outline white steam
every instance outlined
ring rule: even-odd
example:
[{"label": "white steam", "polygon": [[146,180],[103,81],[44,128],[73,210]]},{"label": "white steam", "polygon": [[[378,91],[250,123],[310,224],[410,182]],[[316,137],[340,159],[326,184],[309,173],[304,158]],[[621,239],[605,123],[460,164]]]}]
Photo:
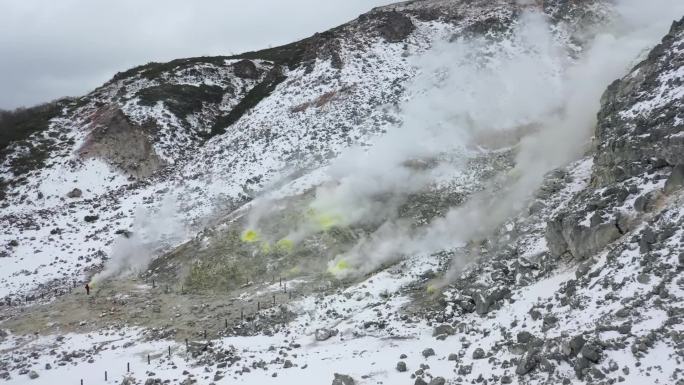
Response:
[{"label": "white steam", "polygon": [[[428,253],[455,246],[487,236],[512,215],[523,208],[547,172],[579,157],[590,141],[602,93],[613,80],[624,75],[631,64],[665,33],[673,17],[684,12],[682,2],[666,1],[646,2],[632,0],[617,2],[613,22],[604,26],[587,41],[581,58],[570,61],[552,35],[543,15],[529,12],[522,16],[510,39],[484,46],[478,41],[460,42],[438,46],[421,60],[420,67],[424,74],[440,73],[442,82],[439,86],[421,93],[402,108],[407,118],[406,122],[396,134],[427,145],[419,155],[400,146],[377,146],[370,149],[361,165],[380,159],[392,159],[391,167],[403,159],[448,151],[451,144],[464,143],[474,146],[476,138],[507,133],[528,126],[537,128],[522,137],[518,146],[515,167],[508,175],[499,175],[489,188],[473,196],[464,205],[453,208],[444,216],[417,230],[400,221],[387,220],[374,234],[331,262],[332,267],[341,260],[355,267],[354,273],[369,272],[383,264],[411,254]],[[361,166],[353,170],[355,185],[364,186],[363,181],[377,188],[376,171],[369,173]],[[402,186],[399,191],[422,186],[406,186],[386,175],[381,186]],[[452,270],[458,270],[463,264],[457,259],[452,264]],[[342,189],[325,195],[345,194]],[[418,84],[424,81],[424,76],[417,79]],[[350,274],[349,270],[342,270],[340,274]]]},{"label": "white steam", "polygon": [[179,212],[177,199],[171,195],[167,195],[161,202],[160,207],[156,209],[142,208],[137,210],[131,231],[121,236],[115,240],[104,270],[94,276],[91,282],[99,282],[105,279],[139,271],[146,268],[152,260],[162,252],[186,239],[188,235],[188,231]]}]

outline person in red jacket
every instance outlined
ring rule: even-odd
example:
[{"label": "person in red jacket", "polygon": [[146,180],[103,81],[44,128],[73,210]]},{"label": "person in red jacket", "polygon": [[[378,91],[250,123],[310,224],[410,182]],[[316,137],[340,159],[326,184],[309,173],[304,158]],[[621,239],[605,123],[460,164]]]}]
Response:
[{"label": "person in red jacket", "polygon": [[91,294],[90,293],[90,287],[88,283],[86,283],[85,287],[87,295]]}]

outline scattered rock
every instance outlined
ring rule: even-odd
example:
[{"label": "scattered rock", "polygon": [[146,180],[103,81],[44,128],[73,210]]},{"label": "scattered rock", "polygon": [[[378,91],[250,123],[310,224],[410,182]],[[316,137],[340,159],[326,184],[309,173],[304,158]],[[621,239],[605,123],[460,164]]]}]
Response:
[{"label": "scattered rock", "polygon": [[472,358],[475,359],[480,359],[484,358],[486,354],[484,350],[481,348],[477,348],[473,351]]},{"label": "scattered rock", "polygon": [[332,382],[332,385],[355,385],[356,383],[354,379],[350,376],[336,373],[334,373],[334,378]]},{"label": "scattered rock", "polygon": [[409,17],[399,12],[387,12],[382,15],[382,20],[379,29],[380,34],[386,41],[394,43],[402,41],[410,35],[414,31],[415,26]]},{"label": "scattered rock", "polygon": [[425,358],[436,355],[434,349],[430,348],[427,348],[422,351],[422,354]]},{"label": "scattered rock", "polygon": [[681,164],[674,167],[664,186],[664,190],[663,190],[666,194],[670,194],[684,186],[684,164]]},{"label": "scattered rock", "polygon": [[79,189],[78,188],[74,188],[74,189],[67,193],[67,197],[70,198],[78,198],[82,197],[82,191]]},{"label": "scattered rock", "polygon": [[403,361],[398,361],[396,365],[396,370],[400,372],[404,372],[407,371],[407,366],[405,362]]},{"label": "scattered rock", "polygon": [[602,349],[598,346],[594,344],[587,343],[582,347],[581,352],[582,356],[588,360],[594,363],[598,363],[601,357]]},{"label": "scattered rock", "polygon": [[446,324],[444,324],[437,326],[433,331],[433,337],[435,337],[441,335],[453,335],[455,332],[454,328],[450,325]]},{"label": "scattered rock", "polygon": [[32,370],[28,372],[28,377],[33,380],[34,379],[38,378],[39,376],[37,372]]},{"label": "scattered rock", "polygon": [[434,377],[429,383],[429,385],[444,385],[446,382],[445,378],[441,377]]},{"label": "scattered rock", "polygon": [[520,360],[516,368],[516,374],[520,375],[524,375],[528,373],[534,369],[538,365],[539,361],[539,357],[533,352],[526,352]]},{"label": "scattered rock", "polygon": [[251,60],[245,59],[237,62],[232,65],[235,75],[241,78],[250,79],[259,79],[259,72],[255,64]]},{"label": "scattered rock", "polygon": [[84,217],[84,219],[85,221],[90,223],[95,221],[99,219],[99,216],[97,215],[88,215]]},{"label": "scattered rock", "polygon": [[518,343],[522,343],[525,344],[531,341],[534,337],[531,333],[526,331],[521,331],[523,332],[519,332],[516,337],[518,342]]},{"label": "scattered rock", "polygon": [[322,328],[320,329],[316,329],[315,333],[315,337],[316,341],[324,341],[328,339],[337,334],[338,331],[335,329],[328,329]]}]

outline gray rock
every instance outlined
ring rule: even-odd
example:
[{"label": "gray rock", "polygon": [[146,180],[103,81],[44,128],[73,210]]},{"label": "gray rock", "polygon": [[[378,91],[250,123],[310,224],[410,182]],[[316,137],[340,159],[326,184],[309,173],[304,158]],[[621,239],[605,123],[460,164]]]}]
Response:
[{"label": "gray rock", "polygon": [[334,330],[322,328],[320,329],[316,329],[315,333],[315,337],[316,341],[324,341],[328,339],[337,334],[335,329]]},{"label": "gray rock", "polygon": [[67,193],[67,197],[70,198],[78,198],[82,197],[82,191],[79,189],[78,188],[74,188],[74,189]]},{"label": "gray rock", "polygon": [[516,370],[516,374],[521,375],[525,375],[531,371],[537,366],[539,362],[539,358],[536,353],[532,352],[526,352],[523,356],[519,361]]},{"label": "gray rock", "polygon": [[557,317],[551,314],[548,314],[544,316],[543,320],[542,331],[546,332],[556,326],[556,325],[558,321]]},{"label": "gray rock", "polygon": [[575,361],[574,366],[575,373],[578,378],[582,379],[591,366],[591,362],[584,357],[580,357]]},{"label": "gray rock", "polygon": [[257,79],[260,75],[258,70],[255,64],[251,60],[245,59],[237,62],[232,65],[234,73],[238,77],[248,79]]},{"label": "gray rock", "polygon": [[33,379],[37,379],[39,376],[37,372],[32,370],[28,372],[28,377],[33,380]]},{"label": "gray rock", "polygon": [[356,383],[354,379],[351,376],[342,374],[334,373],[334,378],[332,382],[332,385],[355,385]]},{"label": "gray rock", "polygon": [[387,42],[400,42],[407,38],[414,30],[415,26],[409,17],[399,12],[391,11],[393,12],[386,12],[381,15],[382,20],[379,29],[380,34]]},{"label": "gray rock", "polygon": [[417,377],[414,383],[414,385],[428,385],[428,383],[424,381],[422,377]]},{"label": "gray rock", "polygon": [[285,369],[293,367],[293,363],[289,360],[285,360],[283,365],[283,369],[284,367]]},{"label": "gray rock", "polygon": [[680,164],[675,166],[672,171],[666,182],[664,187],[664,191],[666,194],[670,194],[683,187],[684,185],[684,164]]},{"label": "gray rock", "polygon": [[477,348],[473,351],[472,358],[475,359],[480,359],[484,358],[486,354],[484,350],[481,348]]},{"label": "gray rock", "polygon": [[461,375],[467,375],[471,373],[472,371],[472,365],[461,365],[460,367],[459,365],[458,374]]},{"label": "gray rock", "polygon": [[448,361],[457,361],[458,359],[458,355],[454,353],[452,353],[448,355]]},{"label": "gray rock", "polygon": [[511,384],[512,382],[512,380],[510,376],[505,375],[501,377],[501,383],[504,384]]},{"label": "gray rock", "polygon": [[444,385],[446,382],[445,378],[441,377],[435,377],[430,381],[429,385]]},{"label": "gray rock", "polygon": [[455,332],[454,328],[450,325],[446,324],[442,324],[434,328],[433,333],[433,337],[435,337],[441,335],[453,335]]},{"label": "gray rock", "polygon": [[527,343],[531,341],[534,337],[532,334],[526,331],[523,331],[518,333],[516,338],[519,343]]},{"label": "gray rock", "polygon": [[403,361],[398,361],[396,365],[396,370],[400,372],[404,372],[407,371],[407,366],[405,362]]},{"label": "gray rock", "polygon": [[602,349],[598,346],[594,344],[587,343],[582,347],[581,352],[582,356],[588,360],[594,363],[598,363],[601,357]]},{"label": "gray rock", "polygon": [[422,354],[425,358],[436,355],[434,349],[430,348],[427,348],[422,351]]}]

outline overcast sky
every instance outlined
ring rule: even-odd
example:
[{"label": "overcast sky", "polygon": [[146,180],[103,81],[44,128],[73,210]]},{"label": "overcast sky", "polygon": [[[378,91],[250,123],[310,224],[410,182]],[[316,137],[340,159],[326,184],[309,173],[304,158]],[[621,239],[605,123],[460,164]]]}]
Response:
[{"label": "overcast sky", "polygon": [[393,0],[39,0],[0,0],[0,108],[7,109],[44,102],[63,96],[78,96],[86,93],[109,79],[117,72],[151,61],[167,61],[175,58],[236,53],[284,44],[330,28],[352,19],[376,6],[392,3]]}]

